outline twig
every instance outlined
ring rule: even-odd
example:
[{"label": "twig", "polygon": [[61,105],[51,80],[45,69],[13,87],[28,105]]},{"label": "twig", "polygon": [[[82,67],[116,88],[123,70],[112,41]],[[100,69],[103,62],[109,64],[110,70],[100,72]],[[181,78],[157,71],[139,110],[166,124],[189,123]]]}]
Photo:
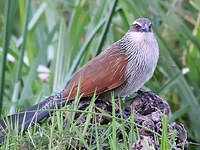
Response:
[{"label": "twig", "polygon": [[33,145],[36,150],[38,150],[37,146],[35,144],[33,139],[31,135],[30,128],[28,130],[29,139],[30,138]]}]

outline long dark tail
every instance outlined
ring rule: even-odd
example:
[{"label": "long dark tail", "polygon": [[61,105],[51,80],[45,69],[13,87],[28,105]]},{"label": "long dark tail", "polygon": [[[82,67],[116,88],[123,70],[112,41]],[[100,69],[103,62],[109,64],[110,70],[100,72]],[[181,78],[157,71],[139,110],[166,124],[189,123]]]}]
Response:
[{"label": "long dark tail", "polygon": [[57,96],[50,96],[40,103],[23,110],[16,114],[11,115],[6,117],[2,120],[0,122],[0,131],[2,134],[2,136],[0,136],[0,143],[4,141],[6,137],[7,131],[8,133],[8,123],[10,128],[11,126],[13,129],[18,128],[18,131],[24,131],[28,129],[29,127],[42,120],[50,115],[52,111],[48,111],[48,109],[54,109],[59,108],[65,105],[65,100],[62,100],[62,94],[60,93],[58,94],[55,95]]}]

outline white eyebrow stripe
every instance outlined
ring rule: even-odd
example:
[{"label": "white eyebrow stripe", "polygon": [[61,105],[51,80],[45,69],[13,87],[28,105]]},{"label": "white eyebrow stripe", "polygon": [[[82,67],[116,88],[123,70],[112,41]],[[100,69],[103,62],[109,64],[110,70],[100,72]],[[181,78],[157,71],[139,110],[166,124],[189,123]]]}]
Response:
[{"label": "white eyebrow stripe", "polygon": [[136,21],[134,21],[133,24],[137,24],[141,26],[142,26],[142,24]]}]

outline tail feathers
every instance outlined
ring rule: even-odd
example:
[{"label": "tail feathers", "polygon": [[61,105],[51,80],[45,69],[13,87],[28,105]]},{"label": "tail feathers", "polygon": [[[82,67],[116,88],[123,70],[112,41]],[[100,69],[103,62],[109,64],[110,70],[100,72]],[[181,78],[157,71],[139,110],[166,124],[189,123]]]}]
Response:
[{"label": "tail feathers", "polygon": [[62,103],[55,103],[54,96],[50,96],[50,97],[46,99],[40,103],[28,108],[23,110],[16,114],[14,114],[4,118],[4,119],[0,121],[0,131],[2,134],[2,136],[0,136],[0,143],[4,141],[6,137],[6,135],[8,131],[8,127],[10,127],[14,129],[17,128],[19,132],[20,131],[24,131],[28,129],[31,126],[49,116],[52,113],[47,109],[54,109],[59,108],[65,105],[65,104],[64,100]]}]

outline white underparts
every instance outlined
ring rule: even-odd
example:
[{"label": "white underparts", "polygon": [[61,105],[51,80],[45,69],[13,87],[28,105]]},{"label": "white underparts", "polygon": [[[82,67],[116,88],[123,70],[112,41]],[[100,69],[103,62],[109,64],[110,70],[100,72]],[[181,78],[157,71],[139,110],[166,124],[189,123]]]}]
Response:
[{"label": "white underparts", "polygon": [[153,33],[151,32],[133,32],[129,31],[121,40],[120,45],[125,52],[128,58],[128,64],[126,68],[126,75],[127,79],[125,83],[120,87],[116,89],[119,96],[126,96],[132,94],[140,89],[144,84],[146,82],[151,78],[155,70],[157,63],[159,55],[159,50],[157,41]]}]

